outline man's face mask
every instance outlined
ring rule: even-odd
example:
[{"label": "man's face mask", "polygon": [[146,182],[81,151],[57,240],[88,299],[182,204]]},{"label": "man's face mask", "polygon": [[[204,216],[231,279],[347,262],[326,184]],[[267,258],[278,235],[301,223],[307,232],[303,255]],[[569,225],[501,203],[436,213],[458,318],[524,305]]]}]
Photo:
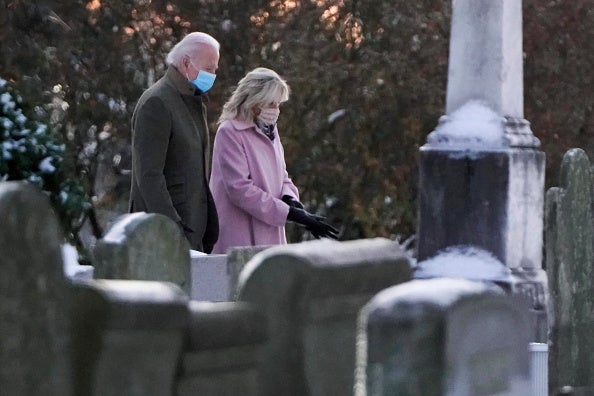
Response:
[{"label": "man's face mask", "polygon": [[211,89],[214,83],[216,78],[216,74],[210,73],[205,71],[198,68],[191,62],[190,62],[195,69],[199,71],[197,77],[193,80],[188,80],[202,92],[205,93]]}]

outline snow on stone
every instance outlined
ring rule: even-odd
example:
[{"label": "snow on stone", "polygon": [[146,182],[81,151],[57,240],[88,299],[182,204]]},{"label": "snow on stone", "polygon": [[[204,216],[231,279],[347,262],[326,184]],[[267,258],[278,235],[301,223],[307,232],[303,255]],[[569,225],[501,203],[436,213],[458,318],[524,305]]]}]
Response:
[{"label": "snow on stone", "polygon": [[110,230],[108,234],[103,237],[104,241],[109,242],[120,243],[124,241],[126,237],[126,233],[125,231],[129,224],[136,221],[140,217],[144,216],[146,214],[143,212],[130,213],[126,218],[122,220],[117,222]]},{"label": "snow on stone", "polygon": [[419,263],[415,272],[414,278],[435,278],[439,277],[460,278],[475,280],[510,281],[511,274],[511,270],[508,268],[489,252],[473,246],[455,246],[447,249],[435,256]]},{"label": "snow on stone", "polygon": [[429,134],[427,141],[431,146],[441,146],[444,148],[462,149],[469,148],[503,148],[505,144],[504,133],[505,118],[501,116],[480,101],[469,101],[464,105],[450,115],[442,116],[436,130]]},{"label": "snow on stone", "polygon": [[481,294],[488,290],[496,292],[494,288],[486,284],[463,279],[456,279],[441,278],[437,279],[413,280],[384,290],[379,293],[371,300],[370,305],[377,307],[381,307],[388,310],[392,307],[394,303],[409,302],[414,303],[431,302],[446,307],[457,301],[462,296],[473,294]]},{"label": "snow on stone", "polygon": [[205,256],[207,256],[207,254],[206,253],[191,249],[190,250],[190,257],[193,258],[197,258]]},{"label": "snow on stone", "polygon": [[93,279],[94,266],[79,265],[78,260],[78,253],[75,247],[69,244],[62,244],[61,248],[63,263],[63,270],[65,276],[71,279]]}]

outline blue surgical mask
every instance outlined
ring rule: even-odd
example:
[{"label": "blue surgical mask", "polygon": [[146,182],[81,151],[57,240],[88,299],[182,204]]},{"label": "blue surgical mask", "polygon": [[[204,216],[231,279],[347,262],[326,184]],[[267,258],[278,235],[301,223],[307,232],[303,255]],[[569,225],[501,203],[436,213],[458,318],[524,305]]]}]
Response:
[{"label": "blue surgical mask", "polygon": [[216,75],[202,70],[200,70],[195,80],[189,80],[193,85],[197,87],[200,91],[204,93],[211,89],[216,79]]}]

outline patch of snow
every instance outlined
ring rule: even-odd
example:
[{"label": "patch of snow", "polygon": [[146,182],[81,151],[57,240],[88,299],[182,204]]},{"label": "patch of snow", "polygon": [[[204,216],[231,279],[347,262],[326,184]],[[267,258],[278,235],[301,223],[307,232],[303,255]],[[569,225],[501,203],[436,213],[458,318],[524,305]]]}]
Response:
[{"label": "patch of snow", "polygon": [[441,117],[439,124],[433,132],[429,134],[427,141],[431,146],[440,146],[444,148],[505,148],[505,136],[504,132],[505,118],[501,116],[480,101],[469,101],[450,115]]},{"label": "patch of snow", "polygon": [[65,276],[71,279],[93,279],[94,268],[93,266],[79,265],[78,260],[78,253],[75,247],[69,244],[62,244],[61,248],[63,263],[63,270]]},{"label": "patch of snow", "polygon": [[346,109],[339,109],[330,114],[327,119],[327,122],[330,124],[343,117],[346,113]]},{"label": "patch of snow", "polygon": [[205,256],[207,256],[207,254],[206,253],[191,249],[190,250],[190,257],[193,258],[197,258]]},{"label": "patch of snow", "polygon": [[41,161],[39,165],[39,170],[43,173],[54,173],[56,170],[55,166],[52,163],[53,158],[48,156]]},{"label": "patch of snow", "polygon": [[124,218],[116,222],[109,231],[102,239],[107,242],[121,243],[125,240],[126,236],[126,228],[130,224],[135,221],[140,217],[147,215],[145,212],[137,212],[129,214]]},{"label": "patch of snow", "polygon": [[419,263],[415,271],[414,278],[436,278],[440,277],[455,278],[459,278],[482,281],[511,281],[511,270],[489,252],[473,246],[454,246],[444,250],[435,256]]},{"label": "patch of snow", "polygon": [[464,296],[471,294],[481,294],[485,292],[495,290],[493,287],[483,283],[462,279],[456,279],[441,278],[435,279],[414,280],[391,287],[380,292],[371,300],[370,305],[389,310],[395,303],[406,302],[418,303],[427,302],[433,303],[445,307],[449,306]]}]

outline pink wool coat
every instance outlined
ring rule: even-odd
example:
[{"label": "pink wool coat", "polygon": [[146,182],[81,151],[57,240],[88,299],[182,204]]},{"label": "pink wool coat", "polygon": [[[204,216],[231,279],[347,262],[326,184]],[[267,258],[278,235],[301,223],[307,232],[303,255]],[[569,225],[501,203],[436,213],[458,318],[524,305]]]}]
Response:
[{"label": "pink wool coat", "polygon": [[281,200],[283,195],[289,195],[299,200],[298,190],[288,175],[284,158],[284,151],[275,126],[275,139],[271,141],[268,137],[258,130],[253,122],[246,122],[234,120],[227,120],[220,125],[214,140],[210,186],[219,215],[219,238],[212,253],[225,253],[227,248],[235,246],[273,245],[287,243],[284,228],[290,207]]}]

